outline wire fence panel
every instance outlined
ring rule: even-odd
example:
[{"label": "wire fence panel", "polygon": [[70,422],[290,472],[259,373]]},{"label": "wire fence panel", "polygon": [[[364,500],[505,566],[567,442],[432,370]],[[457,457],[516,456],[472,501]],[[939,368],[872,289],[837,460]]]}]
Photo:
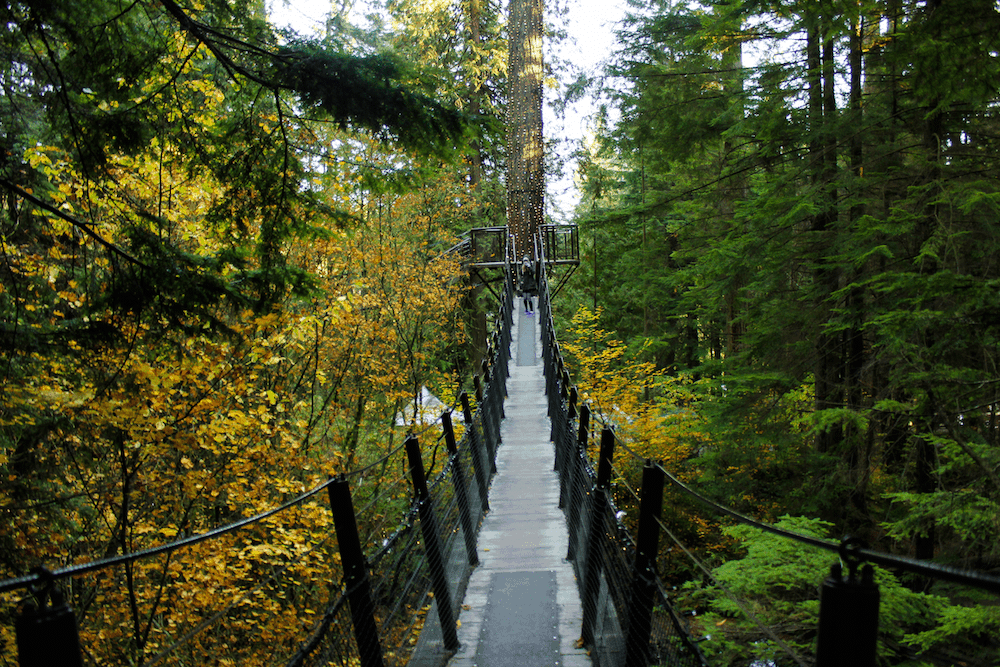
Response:
[{"label": "wire fence panel", "polygon": [[[538,308],[543,320],[542,343],[549,417],[552,421],[552,438],[555,448],[555,469],[559,472],[560,504],[566,516],[569,538],[567,556],[573,563],[584,607],[584,624],[581,635],[588,644],[594,665],[598,667],[626,665],[626,655],[643,656],[641,663],[701,667],[707,663],[688,633],[686,625],[663,592],[663,586],[655,572],[642,574],[653,600],[647,641],[645,632],[639,633],[639,639],[629,632],[629,624],[635,614],[634,591],[641,582],[636,565],[636,546],[617,503],[619,495],[637,484],[644,461],[625,456],[627,471],[619,473],[608,489],[602,489],[588,453],[595,445],[591,432],[589,406],[576,406],[576,390],[571,384],[556,340],[543,268]],[[630,653],[627,643],[630,637],[644,644]]]}]

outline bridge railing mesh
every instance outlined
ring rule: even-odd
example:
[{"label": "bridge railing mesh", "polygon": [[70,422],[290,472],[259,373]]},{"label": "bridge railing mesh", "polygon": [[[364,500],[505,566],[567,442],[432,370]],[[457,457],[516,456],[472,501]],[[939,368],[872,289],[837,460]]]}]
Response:
[{"label": "bridge railing mesh", "polygon": [[[565,511],[569,535],[567,558],[572,561],[579,584],[584,616],[582,640],[589,648],[594,665],[655,664],[700,667],[707,662],[690,635],[683,617],[674,607],[655,571],[640,571],[637,566],[637,547],[616,501],[615,487],[627,488],[642,476],[643,461],[629,458],[615,470],[608,459],[608,478],[603,480],[592,462],[598,459],[587,407],[577,405],[576,396],[555,335],[545,269],[546,262],[542,260],[542,278],[539,282],[539,311],[542,323],[542,346],[548,408],[555,448],[555,467],[559,474],[561,508]],[[637,604],[637,591],[645,592],[646,604]],[[640,606],[648,609],[646,614],[638,613]]]},{"label": "bridge railing mesh", "polygon": [[[439,663],[446,652],[456,647],[450,646],[447,626],[454,627],[468,578],[476,562],[476,545],[479,527],[488,505],[488,484],[494,471],[508,374],[512,291],[508,280],[481,378],[477,378],[475,397],[461,396],[460,417],[453,425],[450,414],[443,422],[442,429],[424,433],[425,441],[419,445],[420,461],[426,480],[427,497],[416,495],[392,534],[382,539],[376,530],[365,540],[371,584],[371,593],[377,636],[356,636],[356,641],[345,641],[345,633],[359,632],[349,613],[345,616],[346,605],[341,605],[334,620],[321,629],[327,634],[305,659],[289,662],[289,666],[381,664],[387,667]],[[413,475],[412,462],[401,456],[385,463],[375,474]],[[359,654],[358,645],[378,644],[381,661]],[[357,522],[374,524],[383,519],[358,511]]]}]

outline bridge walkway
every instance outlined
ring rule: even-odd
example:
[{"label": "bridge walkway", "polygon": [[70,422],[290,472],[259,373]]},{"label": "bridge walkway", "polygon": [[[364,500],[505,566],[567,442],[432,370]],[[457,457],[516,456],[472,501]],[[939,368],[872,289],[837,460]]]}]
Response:
[{"label": "bridge walkway", "polygon": [[490,490],[490,511],[484,519],[479,539],[479,566],[471,573],[459,618],[460,649],[448,662],[449,667],[589,667],[592,663],[585,649],[577,647],[583,613],[577,584],[571,563],[565,559],[568,542],[566,519],[558,507],[559,479],[553,470],[554,448],[549,439],[551,423],[547,415],[538,315],[525,314],[522,303],[517,311],[512,336],[512,362],[502,431],[502,444],[497,453],[497,473]]}]

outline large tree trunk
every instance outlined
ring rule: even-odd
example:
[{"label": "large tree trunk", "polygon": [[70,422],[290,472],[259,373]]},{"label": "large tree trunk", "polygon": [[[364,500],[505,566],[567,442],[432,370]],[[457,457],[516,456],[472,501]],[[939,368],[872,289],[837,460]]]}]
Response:
[{"label": "large tree trunk", "polygon": [[[719,164],[719,179],[720,187],[718,208],[721,221],[724,225],[735,224],[735,204],[746,199],[747,179],[741,171],[731,172],[731,167],[738,162],[737,149],[732,139],[728,137],[724,139]],[[746,282],[746,270],[738,264],[733,267],[733,273],[725,296],[726,318],[726,355],[736,355],[741,351],[747,328],[746,324],[741,318],[742,312],[741,295]],[[731,106],[741,120],[744,113],[743,106],[744,84],[742,44],[736,40],[722,54],[722,70],[727,73],[723,83],[723,92],[735,99]]]},{"label": "large tree trunk", "polygon": [[507,134],[508,138],[507,170],[508,228],[513,237],[515,254],[535,256],[534,239],[543,220],[544,206],[543,150],[542,133],[542,94],[543,72],[542,45],[542,0],[511,0],[509,11],[509,39],[508,74],[509,85]]},{"label": "large tree trunk", "polygon": [[[851,319],[845,334],[845,378],[847,409],[859,415],[864,408],[863,371],[865,364],[865,351],[863,331],[866,298],[863,283],[863,268],[853,274],[845,310]],[[870,476],[872,433],[861,433],[856,428],[845,427],[844,439],[848,446],[848,462],[851,486],[850,503],[858,515],[858,522],[868,523],[867,493]],[[862,127],[864,120],[862,101],[863,40],[867,17],[859,14],[852,23],[849,60],[850,76],[850,127]],[[860,132],[855,132],[850,139],[849,146],[851,171],[855,184],[853,188],[855,200],[850,209],[850,229],[855,229],[866,212],[862,199],[864,187],[863,180],[864,150]],[[857,525],[853,529],[863,529],[869,527]]]},{"label": "large tree trunk", "polygon": [[[837,153],[836,136],[832,129],[835,117],[833,37],[829,34],[830,24],[827,2],[820,11],[808,19],[807,46],[810,134],[810,158],[813,174],[812,183],[819,210],[813,217],[811,235],[811,253],[816,267],[813,274],[814,290],[813,304],[817,322],[814,375],[815,409],[820,411],[844,406],[841,378],[843,354],[840,335],[824,331],[830,316],[830,297],[838,288],[839,279],[837,270],[829,258],[837,218],[835,177]],[[841,427],[831,426],[817,433],[817,449],[822,452],[832,451],[841,443],[843,436]]]}]

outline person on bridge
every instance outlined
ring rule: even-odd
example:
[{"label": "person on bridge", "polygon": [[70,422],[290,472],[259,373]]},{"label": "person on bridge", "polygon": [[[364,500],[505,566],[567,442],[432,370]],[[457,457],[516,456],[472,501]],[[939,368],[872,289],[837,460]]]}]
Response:
[{"label": "person on bridge", "polygon": [[524,301],[525,311],[528,314],[533,313],[533,303],[532,298],[537,292],[537,283],[531,261],[527,255],[525,255],[522,264],[520,272],[520,287]]}]

